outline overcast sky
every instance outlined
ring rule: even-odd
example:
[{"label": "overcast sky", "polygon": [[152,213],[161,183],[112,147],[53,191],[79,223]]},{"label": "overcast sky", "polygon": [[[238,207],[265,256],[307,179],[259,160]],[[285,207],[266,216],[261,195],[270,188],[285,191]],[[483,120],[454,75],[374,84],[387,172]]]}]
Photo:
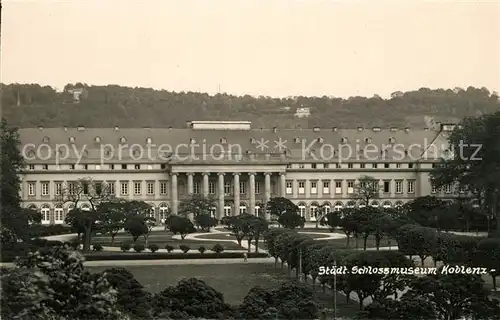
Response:
[{"label": "overcast sky", "polygon": [[369,96],[376,94],[386,96],[393,92],[417,89],[421,87],[445,88],[477,86],[500,92],[500,1],[465,3],[411,1],[338,1],[208,0],[200,1],[178,0],[118,1],[108,0],[62,1],[34,0],[3,0],[1,82],[40,83],[62,88],[66,83],[81,82],[98,85],[113,84],[148,87],[173,91],[198,91],[216,93],[219,87],[222,93],[280,96],[306,95],[347,97],[356,95]]}]

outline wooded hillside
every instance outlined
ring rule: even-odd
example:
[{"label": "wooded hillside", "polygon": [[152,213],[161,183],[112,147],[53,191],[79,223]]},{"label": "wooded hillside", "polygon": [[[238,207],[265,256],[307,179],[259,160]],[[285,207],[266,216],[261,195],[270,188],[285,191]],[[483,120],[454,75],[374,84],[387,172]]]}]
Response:
[{"label": "wooded hillside", "polygon": [[[183,128],[188,120],[251,120],[253,127],[308,128],[316,126],[328,128],[334,126],[347,128],[380,126],[415,127],[422,128],[426,126],[424,116],[432,116],[437,121],[447,121],[499,110],[500,104],[498,94],[489,92],[486,88],[448,89],[433,90],[426,88],[408,92],[394,92],[389,100],[375,96],[370,98],[362,97],[351,97],[347,99],[331,97],[293,97],[280,99],[270,97],[234,96],[226,94],[209,95],[204,93],[186,92],[179,93],[145,88],[131,88],[114,85],[102,86],[90,86],[82,84],[67,85],[62,92],[57,92],[51,87],[34,84],[2,84],[2,100],[3,116],[12,124],[21,127],[54,127],[83,125],[87,127],[141,127],[146,126]],[[311,113],[310,117],[299,119],[294,114],[300,106],[310,108]],[[69,91],[75,88],[84,90],[79,102],[74,103],[74,95]]]}]

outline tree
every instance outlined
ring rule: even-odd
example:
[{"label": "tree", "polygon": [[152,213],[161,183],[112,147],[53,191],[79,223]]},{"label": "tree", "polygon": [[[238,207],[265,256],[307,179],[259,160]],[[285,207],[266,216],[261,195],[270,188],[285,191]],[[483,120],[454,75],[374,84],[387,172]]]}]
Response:
[{"label": "tree", "polygon": [[111,245],[113,245],[115,237],[120,230],[124,228],[127,217],[127,213],[126,209],[127,201],[123,200],[119,200],[117,201],[112,201],[103,203],[99,205],[98,210],[101,214],[101,226],[100,230],[105,234],[109,234],[111,237]]},{"label": "tree", "polygon": [[380,197],[381,188],[377,179],[376,181],[373,177],[367,176],[363,176],[358,179],[358,183],[355,184],[352,196],[352,199],[355,199],[360,205],[369,206],[372,199],[377,199]]},{"label": "tree", "polygon": [[478,244],[475,261],[477,265],[482,266],[488,269],[489,273],[492,278],[493,286],[493,290],[496,291],[497,286],[496,281],[496,277],[500,275],[500,269],[499,271],[500,261],[500,238],[489,238],[481,240]]},{"label": "tree", "polygon": [[321,226],[328,226],[331,232],[334,232],[335,228],[341,225],[341,220],[342,220],[340,212],[334,211],[327,213],[320,221]]},{"label": "tree", "polygon": [[55,197],[55,202],[58,204],[63,205],[70,202],[76,208],[80,208],[77,206],[81,203],[85,203],[89,205],[88,210],[73,210],[72,215],[77,216],[76,220],[74,217],[66,220],[68,223],[77,222],[79,227],[81,226],[84,232],[84,237],[83,248],[85,252],[90,251],[90,246],[93,229],[96,225],[96,223],[102,220],[102,214],[97,210],[98,206],[115,198],[111,193],[108,185],[104,183],[94,181],[90,178],[85,178],[74,182],[70,182],[62,187],[61,194]]},{"label": "tree", "polygon": [[[257,253],[259,249],[259,243],[260,239],[264,233],[268,230],[269,226],[269,225],[268,221],[264,219],[266,218],[258,217],[254,216],[254,217],[251,221],[251,228],[250,230],[251,236],[255,241],[255,252]],[[250,251],[250,244],[249,246],[248,245]]]},{"label": "tree", "polygon": [[497,147],[500,136],[498,129],[500,125],[500,112],[498,111],[492,114],[488,114],[473,118],[465,118],[454,130],[451,134],[448,140],[450,145],[451,155],[446,159],[442,159],[440,163],[431,173],[431,182],[437,187],[441,187],[447,185],[458,185],[470,191],[473,191],[477,195],[484,210],[490,213],[491,217],[496,218],[497,224],[497,230],[500,231],[500,217],[498,208],[500,195],[500,176],[497,169],[500,165],[500,151]]},{"label": "tree", "polygon": [[130,233],[132,235],[134,243],[136,242],[138,238],[146,233],[147,233],[148,228],[145,222],[145,221],[144,217],[140,216],[131,216],[129,217],[128,217],[124,225],[124,227],[125,231]]},{"label": "tree", "polygon": [[104,276],[93,274],[86,270],[83,265],[83,258],[78,252],[70,252],[58,245],[58,247],[45,248],[38,252],[32,253],[24,260],[16,262],[17,267],[14,271],[2,275],[2,290],[1,294],[2,304],[2,318],[11,319],[103,319],[128,319],[127,315],[119,311],[116,292],[109,284]]},{"label": "tree", "polygon": [[210,229],[216,226],[218,222],[216,218],[212,217],[210,214],[202,213],[200,214],[195,215],[194,219],[195,225],[203,231],[208,232],[210,231]]},{"label": "tree", "polygon": [[204,214],[211,216],[210,213],[215,206],[216,206],[216,202],[213,198],[209,197],[204,197],[200,195],[193,195],[186,199],[182,200],[179,204],[178,211],[180,215],[184,215],[187,217],[191,215],[191,214],[195,217],[199,215]]},{"label": "tree", "polygon": [[341,218],[340,225],[342,229],[346,236],[346,246],[348,248],[351,236],[354,236],[356,241],[356,248],[358,248],[358,237],[360,233],[360,227],[358,223],[355,219],[355,215],[357,210],[356,208],[343,208],[341,211]]},{"label": "tree", "polygon": [[272,198],[267,202],[266,207],[267,211],[272,215],[278,218],[283,214],[286,212],[291,213],[299,213],[299,209],[297,205],[296,205],[290,200],[286,198],[282,197],[275,197],[273,198]]},{"label": "tree", "polygon": [[180,234],[182,239],[184,239],[186,235],[190,233],[194,233],[196,230],[192,222],[187,217],[173,215],[169,217],[168,222],[168,227],[170,231],[174,234]]},{"label": "tree", "polygon": [[278,223],[282,225],[283,227],[287,228],[294,229],[298,227],[303,227],[305,223],[305,218],[301,216],[298,212],[288,211],[286,211],[280,215],[278,219]]},{"label": "tree", "polygon": [[407,216],[418,224],[423,226],[430,227],[436,227],[436,222],[437,214],[445,208],[446,204],[445,202],[433,196],[426,196],[422,197],[418,197],[408,202],[404,205],[402,210]]}]

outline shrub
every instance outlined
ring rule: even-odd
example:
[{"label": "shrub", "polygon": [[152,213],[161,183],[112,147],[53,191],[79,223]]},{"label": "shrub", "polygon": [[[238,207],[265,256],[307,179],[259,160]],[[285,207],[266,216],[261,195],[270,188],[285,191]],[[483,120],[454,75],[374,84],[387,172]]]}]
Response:
[{"label": "shrub", "polygon": [[[132,259],[143,260],[158,260],[158,259],[175,260],[208,259],[234,259],[238,258],[241,259],[242,253],[240,252],[225,252],[217,254],[215,253],[206,253],[202,254],[198,252],[194,252],[190,254],[185,254],[181,252],[170,253],[170,254],[161,252],[153,253],[148,252],[124,254],[119,252],[111,252],[105,255],[93,253],[84,254],[85,258],[85,261],[101,261],[124,260],[130,260],[133,255]],[[248,258],[266,258],[266,253],[257,253],[253,252],[248,254]]]},{"label": "shrub", "polygon": [[142,244],[135,244],[133,248],[137,253],[138,251],[138,253],[143,251],[145,250],[145,246]]},{"label": "shrub", "polygon": [[166,245],[165,248],[167,251],[168,252],[170,253],[171,252],[176,248],[170,245]]},{"label": "shrub", "polygon": [[204,246],[200,246],[198,249],[198,250],[202,255],[206,250]]},{"label": "shrub", "polygon": [[187,253],[190,249],[190,247],[186,245],[180,245],[179,248],[185,253]]},{"label": "shrub", "polygon": [[155,252],[159,250],[159,249],[158,245],[154,244],[150,244],[148,247],[149,250],[154,253]]},{"label": "shrub", "polygon": [[122,243],[120,247],[123,252],[127,252],[130,251],[131,248],[131,244],[127,242],[123,243]]},{"label": "shrub", "polygon": [[103,246],[101,244],[97,243],[98,244],[94,244],[93,247],[93,251],[95,251],[99,252],[103,250]]},{"label": "shrub", "polygon": [[222,253],[224,251],[224,247],[222,246],[223,245],[217,244],[213,246],[211,250],[217,253]]}]

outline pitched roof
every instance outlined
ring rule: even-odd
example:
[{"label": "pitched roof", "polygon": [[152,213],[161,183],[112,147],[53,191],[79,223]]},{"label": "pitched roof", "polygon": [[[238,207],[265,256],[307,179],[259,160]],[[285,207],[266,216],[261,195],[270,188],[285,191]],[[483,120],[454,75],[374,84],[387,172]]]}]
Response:
[{"label": "pitched roof", "polygon": [[[445,142],[439,132],[431,130],[403,130],[381,129],[376,131],[371,129],[320,129],[284,129],[218,130],[139,128],[81,128],[28,128],[19,130],[22,145],[27,146],[24,150],[36,149],[43,145],[39,150],[50,148],[53,155],[70,153],[66,158],[73,159],[79,151],[86,159],[96,159],[104,156],[117,158],[118,149],[122,149],[121,158],[125,161],[141,155],[133,153],[142,148],[145,157],[157,158],[162,156],[196,154],[219,154],[223,148],[226,154],[231,151],[233,155],[238,153],[243,157],[261,157],[271,152],[273,160],[283,153],[295,160],[311,161],[320,157],[326,161],[341,158],[345,161],[383,161],[383,156],[386,160],[407,161],[411,158],[414,162],[423,154],[427,146],[436,141]],[[108,149],[113,151],[113,155],[106,154]],[[147,147],[149,138],[152,145]],[[58,153],[55,148],[61,148]],[[375,158],[377,153],[380,158]]]}]

